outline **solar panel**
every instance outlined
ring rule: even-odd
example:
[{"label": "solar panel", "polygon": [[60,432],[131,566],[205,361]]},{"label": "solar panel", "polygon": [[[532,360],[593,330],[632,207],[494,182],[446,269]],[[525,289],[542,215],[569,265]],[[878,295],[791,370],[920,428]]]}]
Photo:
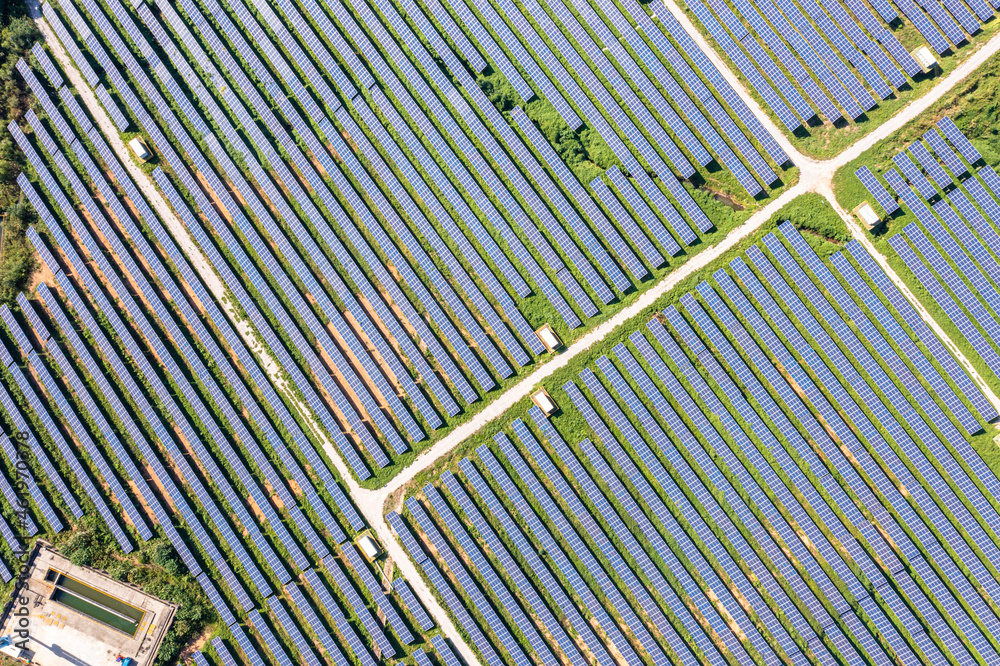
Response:
[{"label": "solar panel", "polygon": [[847,249],[883,295],[888,298],[895,311],[901,315],[908,326],[920,339],[956,385],[965,395],[984,419],[989,420],[995,411],[980,390],[949,352],[945,348],[941,341],[931,330],[909,302],[893,284],[871,256],[857,242],[852,242],[847,245]]},{"label": "solar panel", "polygon": [[286,652],[264,616],[257,609],[248,614],[248,620],[260,635],[266,648],[277,665],[284,666],[292,666],[293,663]]},{"label": "solar panel", "polygon": [[224,666],[236,666],[237,663],[226,645],[220,637],[216,637],[211,641],[211,645],[215,653],[217,660]]},{"label": "solar panel", "polygon": [[[831,312],[824,318],[832,325],[839,330],[840,337],[852,348],[852,352],[862,358],[866,359],[866,366],[879,382],[879,388],[888,394],[897,393],[897,389],[891,388],[888,380],[881,371],[874,368],[869,356],[860,348],[860,343],[842,320]],[[794,263],[790,256],[772,236],[767,236],[765,242],[786,269],[794,278],[802,272]],[[887,484],[885,493],[896,509],[902,514],[909,514],[912,510],[903,498],[896,492],[891,492],[892,486]],[[796,280],[807,287],[807,291],[813,292],[809,299],[819,307],[821,311],[830,309],[809,280],[803,275]],[[898,424],[891,422],[887,412],[883,412],[885,416],[879,419],[880,425],[888,429],[898,441],[905,442],[905,434],[901,435]],[[915,480],[911,481],[902,480],[910,477],[907,469],[898,468],[894,470],[908,488],[912,486],[917,494],[924,494],[924,489]],[[938,562],[948,572],[949,580],[958,581],[963,578],[954,564],[947,560],[946,556]],[[865,384],[853,384],[862,395],[866,402],[877,400],[872,392]],[[929,548],[934,548],[933,538],[930,533],[917,526],[922,543]],[[800,247],[807,249],[805,241],[793,233],[790,226],[782,226],[787,238],[794,238]],[[856,375],[856,371],[849,368],[845,361],[838,361],[838,367],[849,376]],[[937,510],[928,499],[922,501],[921,505],[927,504],[927,510],[935,514]],[[899,530],[889,521],[884,526],[891,534]],[[876,430],[865,434],[869,440],[876,439],[880,437]],[[837,469],[843,472],[845,470],[854,475],[849,465],[842,463]],[[942,514],[936,522],[942,522],[942,528],[948,532],[951,528],[947,525],[943,525],[946,521]],[[964,548],[957,533],[951,537],[959,548]],[[879,476],[876,480],[878,484],[886,484],[883,477]],[[901,534],[896,542],[901,543],[905,542],[906,537]],[[921,455],[913,448],[909,455],[914,456]],[[967,561],[971,567],[976,567],[974,559]],[[921,562],[916,562],[917,568],[922,568],[926,565]],[[852,486],[859,488],[861,481],[857,480]],[[842,355],[835,353],[834,358],[841,359]],[[819,259],[811,259],[815,264]],[[869,501],[873,503],[875,501],[872,497]],[[928,577],[934,576],[928,571]],[[876,409],[884,409],[876,405]],[[863,519],[859,518],[859,522],[863,523]],[[979,640],[972,636],[972,640]],[[918,521],[914,515],[913,520]],[[809,256],[815,257],[814,253]]]},{"label": "solar panel", "polygon": [[51,85],[57,89],[63,86],[63,81],[62,75],[40,43],[36,42],[30,50],[46,75]]},{"label": "solar panel", "polygon": [[236,624],[229,627],[233,638],[247,660],[251,662],[260,660],[260,656],[242,625]]},{"label": "solar panel", "polygon": [[929,200],[937,194],[937,190],[914,163],[907,152],[904,151],[897,154],[893,159],[894,163],[898,166],[907,179],[920,193],[924,198]]},{"label": "solar panel", "polygon": [[[542,487],[537,477],[503,433],[498,433],[494,439],[519,476],[528,486],[535,498],[541,505],[544,516],[554,530],[567,540],[573,553],[596,580],[607,600],[603,608],[615,608],[624,615],[631,630],[635,632],[644,648],[656,655],[665,655],[663,648],[655,644],[648,630],[638,625],[638,620],[619,590],[612,585],[608,572],[600,565],[589,547],[585,545],[579,534],[571,527],[565,514],[558,508],[549,492]],[[606,538],[589,529],[587,535],[606,557],[613,558],[611,566],[618,575],[627,575],[631,573],[619,563],[620,555],[616,557]],[[484,447],[476,451],[493,473],[494,478],[498,478],[494,465],[496,461],[487,456],[488,452]],[[630,585],[631,594],[640,592],[636,585]],[[505,489],[507,493],[511,494],[510,489]]]},{"label": "solar panel", "polygon": [[[23,474],[18,477],[26,487],[28,495],[53,532],[59,533],[66,527],[48,500],[39,487],[33,475],[29,469],[27,474]],[[7,435],[0,437],[0,446],[6,457],[11,469],[15,468],[22,456]],[[12,506],[21,507],[21,500],[12,494],[7,494]],[[4,390],[5,403],[10,398]],[[4,489],[6,495],[9,487]]]},{"label": "solar panel", "polygon": [[614,196],[602,179],[598,176],[590,184],[591,190],[596,193],[599,199],[610,212],[611,216],[626,233],[645,258],[655,267],[661,266],[665,260],[656,248],[640,230],[637,224]]},{"label": "solar panel", "polygon": [[[356,615],[361,621],[366,631],[382,653],[393,656],[397,653],[395,648],[373,616],[336,559],[331,555],[326,558],[323,563],[325,568]],[[347,548],[354,548],[353,544],[348,544]]]},{"label": "solar panel", "polygon": [[377,580],[368,567],[368,565],[357,548],[349,544],[345,544],[343,551],[351,565],[362,581],[376,605],[385,617],[387,624],[394,628],[400,640],[405,644],[413,643],[415,638],[387,595],[381,581],[381,577]]},{"label": "solar panel", "polygon": [[[441,572],[432,560],[428,559],[420,565],[422,570],[434,587],[444,599],[446,605],[456,617],[459,624],[470,638],[472,642],[489,663],[498,663],[499,658],[495,651],[482,633],[445,579]],[[447,662],[447,656],[444,657],[447,663],[459,664],[451,654],[452,662]],[[439,648],[439,654],[443,654]]]},{"label": "solar panel", "polygon": [[[472,570],[478,572],[478,578],[483,581],[485,591],[495,599],[498,606],[506,611],[533,651],[543,660],[549,660],[553,658],[548,646],[501,580],[498,573],[475,544],[470,535],[435,487],[429,484],[424,487],[425,496],[452,535],[468,560]],[[446,545],[440,532],[429,522],[420,524],[444,560],[454,572],[455,566],[461,566],[450,546]],[[489,613],[480,606],[489,626],[493,626]],[[420,517],[421,510],[413,515]]]},{"label": "solar panel", "polygon": [[945,136],[970,164],[975,164],[982,159],[982,155],[971,143],[947,115],[938,122],[937,127],[943,132]]},{"label": "solar panel", "polygon": [[877,202],[883,209],[888,216],[894,213],[899,207],[895,200],[888,193],[867,166],[862,166],[854,173]]},{"label": "solar panel", "polygon": [[424,609],[414,594],[412,589],[404,578],[399,578],[392,582],[393,587],[399,596],[402,603],[414,617],[418,625],[424,631],[428,631],[436,625]]},{"label": "solar panel", "polygon": [[[450,239],[455,244],[477,276],[483,281],[486,288],[498,302],[500,310],[506,313],[523,340],[537,338],[505,289],[449,215],[440,204],[406,157],[363,102],[355,105],[371,131],[415,190],[418,199],[423,201],[429,208]],[[529,357],[510,333],[506,325],[484,299],[477,286],[466,278],[466,271],[426,218],[414,208],[410,216],[416,223],[421,236],[431,243],[440,258],[448,265],[453,277],[478,307],[481,315],[493,329],[494,333],[518,365],[522,366],[529,361]],[[350,133],[356,134],[360,131],[343,108],[337,115]],[[401,192],[397,197],[398,202],[402,196],[408,208],[415,204]],[[359,144],[363,150],[372,146],[365,140]]]},{"label": "solar panel", "polygon": [[923,137],[937,156],[950,170],[953,176],[957,178],[968,172],[968,169],[959,157],[948,145],[935,128],[933,128],[924,133]]},{"label": "solar panel", "polygon": [[[49,412],[18,366],[11,366],[10,370],[24,397],[41,422],[50,438],[56,445],[63,459],[69,466],[78,483],[92,502],[108,528],[123,550],[130,553],[133,549],[132,544],[105,500],[103,495],[94,484],[77,455],[70,447]],[[63,419],[68,422],[103,477],[107,478],[110,487],[117,490],[123,510],[131,511],[130,517],[144,540],[148,540],[152,536],[141,515],[136,512],[130,498],[124,492],[100,451],[96,447],[58,386],[35,352],[31,351],[27,359],[49,394],[49,398],[60,411]],[[52,484],[76,518],[83,516],[83,510],[52,467],[44,453],[39,449],[40,462],[51,480]],[[27,433],[27,425],[19,415],[11,414],[18,428]],[[11,320],[5,310],[4,317],[10,328]],[[4,404],[8,411],[14,407]]]},{"label": "solar panel", "polygon": [[87,60],[53,8],[49,2],[42,4],[42,13],[70,55],[74,63],[80,71],[88,84],[94,87],[98,82],[98,78]]},{"label": "solar panel", "polygon": [[204,591],[218,614],[224,625],[229,627],[238,621],[229,606],[219,593],[210,579],[203,571],[198,577],[197,581]]},{"label": "solar panel", "polygon": [[269,608],[277,619],[279,625],[295,646],[301,663],[316,663],[314,655],[309,641],[302,632],[297,622],[288,612],[278,597],[272,597],[267,600]]},{"label": "solar panel", "polygon": [[462,663],[454,653],[443,636],[439,635],[431,636],[431,641],[440,659],[445,666],[461,666]]},{"label": "solar panel", "polygon": [[96,95],[119,131],[124,132],[128,129],[129,123],[127,119],[118,107],[102,83],[95,88]]},{"label": "solar panel", "polygon": [[[514,549],[527,564],[524,571],[534,574],[593,654],[600,659],[607,654],[603,645],[595,636],[591,627],[570,600],[566,592],[555,580],[554,576],[542,562],[538,553],[529,542],[521,528],[510,515],[476,469],[468,459],[462,459],[459,464],[468,481],[485,504],[486,510],[496,518],[510,539]],[[521,569],[514,561],[495,533],[449,473],[445,473],[442,478],[449,490],[459,501],[467,518],[471,518],[479,533],[490,542],[491,549],[498,557],[507,558],[504,566],[510,576],[517,577]],[[544,618],[553,635],[557,637],[566,655],[573,655],[576,649],[566,633],[538,597],[531,584],[524,578],[521,588],[525,596],[536,601],[531,602],[539,616]]]},{"label": "solar panel", "polygon": [[937,185],[943,189],[947,187],[952,183],[952,179],[945,172],[938,162],[933,158],[925,147],[921,143],[915,142],[909,146],[909,151]]}]

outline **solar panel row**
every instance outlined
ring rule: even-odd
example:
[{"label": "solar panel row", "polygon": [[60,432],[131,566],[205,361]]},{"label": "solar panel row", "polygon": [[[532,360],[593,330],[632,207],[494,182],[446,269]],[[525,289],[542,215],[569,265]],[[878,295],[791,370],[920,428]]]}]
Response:
[{"label": "solar panel row", "polygon": [[[138,390],[130,376],[116,368],[116,373],[129,389],[132,396],[139,404],[141,411],[157,433],[158,438],[179,465],[182,472],[217,526],[250,574],[251,578],[261,590],[270,590],[258,569],[242,547],[218,509],[214,499],[210,499],[205,488],[193,473],[187,462],[182,459],[176,445],[163,428],[148,402]],[[153,384],[154,389],[172,410],[175,418],[189,442],[198,450],[202,445],[191,429],[187,420],[178,409],[173,399],[153,373],[144,354],[140,353],[134,339],[124,326],[115,313],[108,315],[130,354]],[[64,239],[59,244],[76,266],[78,274],[83,277],[88,290],[100,309],[107,313],[111,312],[111,308],[87,271],[83,270],[76,253]],[[95,253],[91,236],[80,224],[75,212],[70,208],[62,210],[71,221],[76,221],[75,230],[84,243],[91,246],[91,256],[96,258],[106,276],[112,274],[106,259],[102,253]],[[214,476],[234,507],[243,507],[224,478],[216,469]],[[62,172],[80,189],[82,185],[58,153],[56,162],[62,164]],[[133,317],[141,324],[145,322],[145,318],[128,296],[125,303]],[[106,357],[118,359],[117,354],[102,335],[100,339]],[[45,170],[51,191],[58,191],[49,173]],[[205,464],[214,464],[211,459],[201,450]],[[79,314],[86,310],[81,303],[74,303]],[[118,289],[124,294],[124,289],[118,282]],[[249,525],[249,517],[244,514],[244,519]],[[98,211],[94,218],[102,216]],[[217,441],[222,441],[221,436],[217,436]],[[176,376],[181,376],[178,369]],[[117,283],[116,277],[111,281]]]},{"label": "solar panel row", "polygon": [[[814,294],[809,300],[822,310],[829,312],[824,318],[838,329],[838,334],[852,349],[857,356],[860,342],[844,327],[842,319],[835,318],[809,281],[793,263],[790,255],[777,244],[776,240],[769,240],[768,246],[778,257],[783,267],[796,275],[801,275],[795,282]],[[840,369],[848,378],[855,377],[851,384],[862,395],[874,397],[868,385],[857,376],[857,372],[846,365],[846,360],[837,352],[831,352]],[[905,516],[913,512],[899,494],[893,491],[895,486],[886,485],[883,492],[896,511]],[[897,441],[903,441],[899,426],[884,409],[875,406],[884,412],[878,420],[882,428],[891,433]],[[939,563],[948,573],[948,578],[952,581],[960,580],[961,576],[941,550],[942,559]],[[921,543],[932,553],[939,552],[929,534],[921,528],[917,530]],[[873,428],[865,430],[865,437],[870,441],[880,441],[882,436]],[[822,344],[831,349],[832,342],[823,333],[814,333],[814,338],[818,334]],[[894,454],[887,458],[890,464],[901,465]],[[890,533],[899,530],[890,522],[887,526]],[[885,447],[879,451],[885,460],[889,454]],[[884,484],[884,478],[880,475],[875,478],[877,484]],[[897,473],[907,477],[909,472],[900,468]],[[926,568],[926,564],[921,560],[916,563],[918,568]],[[922,486],[917,485],[917,492],[922,493]],[[932,512],[935,507],[927,507],[927,511]],[[884,382],[879,388],[886,390]],[[918,521],[914,514],[911,520]],[[978,640],[973,636],[969,636],[973,641]],[[962,649],[959,644],[955,649]],[[871,368],[870,362],[866,367]]]},{"label": "solar panel row", "polygon": [[[202,22],[202,33],[215,53],[219,54],[226,66],[261,117],[319,194],[329,211],[341,214],[340,221],[363,258],[375,271],[376,276],[412,324],[452,380],[464,391],[467,386],[435,338],[427,332],[426,324],[412,313],[412,308],[370,249],[366,241],[358,235],[353,221],[346,217],[324,182],[318,176],[312,163],[308,161],[239,67],[231,59],[208,24]],[[381,295],[374,288],[330,227],[325,218],[318,213],[296,179],[292,178],[280,159],[269,159],[295,199],[307,212],[321,236],[366,296],[370,305],[386,326],[449,414],[457,413],[458,408],[399,323],[384,304]],[[344,299],[371,340],[377,345],[385,361],[433,427],[440,423],[393,353],[388,353],[385,345],[377,342],[383,338],[353,297]],[[248,130],[256,130],[255,124],[242,119],[246,113],[236,97],[228,90],[224,97]],[[237,45],[256,71],[263,67],[237,32]],[[186,11],[204,20],[198,8],[190,3],[184,3]],[[222,27],[229,25],[227,15],[216,13]],[[291,109],[284,97],[276,98],[283,109]],[[271,145],[266,141],[262,148],[267,153]],[[292,109],[293,123],[298,115]],[[331,272],[331,280],[337,275]]]}]

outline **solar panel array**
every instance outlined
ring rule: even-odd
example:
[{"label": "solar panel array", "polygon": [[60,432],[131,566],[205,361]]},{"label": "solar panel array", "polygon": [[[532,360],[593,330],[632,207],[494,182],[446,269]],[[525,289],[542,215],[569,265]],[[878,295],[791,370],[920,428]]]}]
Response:
[{"label": "solar panel array", "polygon": [[690,5],[697,19],[715,39],[789,132],[806,126],[817,113],[833,124],[845,116],[857,120],[879,102],[895,95],[924,71],[896,35],[900,13],[938,55],[946,55],[964,45],[996,11],[982,0],[964,4],[954,0],[880,0],[869,5],[857,0],[742,0],[731,5],[713,0],[706,3],[696,0]]},{"label": "solar panel array", "polygon": [[[680,663],[702,656],[710,663],[723,663],[727,653],[741,663],[786,659],[793,663],[937,663],[969,661],[973,649],[988,661],[997,658],[1000,615],[985,601],[1000,598],[1000,578],[987,565],[996,559],[999,516],[985,493],[996,493],[998,479],[970,442],[998,414],[960,364],[859,242],[824,262],[788,222],[755,246],[656,318],[553,394],[561,412],[547,419],[537,407],[439,479],[405,501],[405,514],[391,513],[388,520],[483,658],[506,647],[515,632],[528,658],[578,660],[580,655],[555,622],[543,641],[522,621],[522,607],[547,628],[548,609],[536,601],[543,590],[571,625],[583,610],[607,638],[582,630],[578,639],[597,657],[611,645],[625,656]],[[974,325],[988,331],[1000,323],[997,245],[980,243],[981,230],[946,210],[950,198],[934,205],[944,224],[922,218],[923,240],[909,229],[890,241],[908,264],[926,257],[931,268],[917,272],[922,281],[939,275],[945,288]],[[892,177],[889,182],[907,208],[922,202]],[[608,613],[613,611],[636,639],[624,642]],[[993,324],[981,319],[988,311],[998,315]],[[564,441],[570,429],[582,442]]]},{"label": "solar panel array", "polygon": [[[314,660],[313,635],[329,656],[353,654],[361,664],[375,666],[370,651],[392,657],[397,651],[354,587],[381,592],[380,613],[405,644],[417,640],[344,531],[364,529],[364,523],[246,345],[139,190],[125,167],[65,86],[60,90],[63,106],[75,123],[72,128],[30,69],[22,68],[47,117],[28,116],[37,145],[14,123],[7,129],[27,156],[40,187],[22,173],[17,183],[46,226],[45,237],[30,228],[27,237],[52,273],[58,289],[39,285],[38,297],[52,323],[44,322],[32,300],[19,296],[20,319],[7,305],[0,309],[4,329],[21,361],[0,344],[10,386],[25,399],[21,407],[0,384],[0,404],[18,431],[37,435],[32,463],[45,478],[27,485],[33,504],[22,533],[38,533],[37,514],[52,532],[64,528],[64,515],[79,519],[86,509],[69,488],[73,477],[125,552],[162,530],[200,586],[247,663],[292,663],[279,635],[287,636],[296,651],[295,664]],[[313,565],[323,564],[350,605],[348,615],[341,612]],[[167,180],[159,183],[193,233],[195,219]],[[143,117],[123,79],[109,76],[131,112]],[[311,605],[322,606],[337,625],[337,636],[326,630]],[[236,662],[224,642],[212,645],[219,662]],[[290,581],[301,572],[316,603]],[[156,524],[152,530],[136,507],[140,502],[152,512]],[[332,553],[338,547],[352,566],[343,570]],[[18,456],[10,439],[3,438],[4,457]],[[192,308],[195,301],[203,307],[215,330]],[[165,374],[153,371],[151,353],[164,365]],[[433,624],[415,601],[423,627]],[[125,279],[136,285],[141,302],[124,285]],[[7,501],[17,502],[8,484],[2,484]],[[13,549],[18,544],[12,530],[4,538]],[[150,246],[149,235],[162,247],[162,255]],[[73,202],[81,202],[88,216],[80,216]],[[112,426],[103,414],[112,414],[121,426]],[[331,514],[327,497],[342,515]],[[1,578],[13,575],[4,562]],[[360,617],[364,633],[351,626]],[[136,456],[148,467],[139,472]],[[310,472],[297,459],[303,455]]]},{"label": "solar panel array", "polygon": [[[235,262],[224,282],[360,479],[388,466],[463,409],[496,388],[546,350],[533,331],[551,318],[572,329],[620,302],[616,294],[646,287],[651,270],[667,263],[653,241],[672,256],[713,227],[682,182],[715,156],[754,197],[772,183],[788,158],[678,23],[657,28],[634,3],[606,14],[638,55],[634,61],[596,12],[580,4],[581,22],[557,6],[559,23],[578,47],[561,37],[552,52],[534,31],[511,30],[505,21],[539,20],[538,6],[461,7],[439,2],[320,7],[314,0],[262,2],[136,5],[80,0],[46,7],[55,22],[63,15],[73,30],[62,41],[87,47],[76,59],[83,72],[88,58],[101,64],[104,83],[85,75],[118,130],[142,130],[169,168],[153,178],[204,202],[189,167],[213,193],[238,230],[226,229],[217,213],[204,221]],[[599,131],[632,175],[627,205],[604,211],[610,192],[587,189],[519,107],[508,123],[469,73],[498,69],[526,103],[538,94],[550,100],[573,130],[585,122],[599,123]],[[641,101],[603,56],[585,63],[575,51],[601,42],[640,85]],[[609,79],[609,86],[589,86],[586,95],[550,64],[565,56],[581,80]],[[89,139],[90,123],[73,94],[59,93]],[[62,137],[70,136],[54,109],[44,109]],[[644,40],[670,52],[665,66]],[[619,139],[604,113],[627,135],[635,150]]]}]

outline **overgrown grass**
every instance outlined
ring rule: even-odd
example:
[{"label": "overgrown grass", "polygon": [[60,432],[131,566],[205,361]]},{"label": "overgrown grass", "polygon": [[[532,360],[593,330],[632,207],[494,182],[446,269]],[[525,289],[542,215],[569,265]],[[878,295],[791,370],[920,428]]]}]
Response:
[{"label": "overgrown grass", "polygon": [[[12,302],[27,283],[35,265],[32,249],[25,236],[25,231],[30,222],[31,208],[25,204],[15,180],[25,166],[25,157],[5,130],[0,137],[0,214],[2,218],[2,241],[0,245],[0,301]],[[0,91],[4,126],[22,117],[29,107],[31,99],[26,86],[14,67],[19,59],[30,57],[30,48],[40,36],[36,27],[27,15],[27,4],[20,2],[5,2],[0,10]]]}]

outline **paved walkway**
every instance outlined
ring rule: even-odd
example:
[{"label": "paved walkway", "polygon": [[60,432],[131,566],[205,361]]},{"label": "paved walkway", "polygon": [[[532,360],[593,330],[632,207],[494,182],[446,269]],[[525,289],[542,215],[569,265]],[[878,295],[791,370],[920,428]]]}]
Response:
[{"label": "paved walkway", "polygon": [[[800,169],[799,182],[772,201],[717,243],[662,279],[656,286],[642,294],[636,301],[588,333],[490,403],[472,419],[420,454],[410,465],[379,490],[360,488],[348,467],[314,421],[305,405],[298,404],[299,411],[310,421],[315,432],[325,441],[326,453],[336,467],[358,509],[377,534],[390,558],[412,585],[418,597],[470,666],[481,664],[422,579],[414,562],[408,557],[382,517],[388,497],[528,395],[538,385],[619,328],[693,273],[715,260],[763,225],[778,209],[804,193],[815,192],[826,198],[847,224],[853,236],[863,244],[975,379],[992,403],[1000,410],[1000,400],[893,270],[854,219],[835,200],[831,178],[838,169],[918,116],[1000,50],[1000,33],[984,44],[922,97],[909,104],[895,116],[832,160],[819,161],[803,156],[751,96],[674,0],[662,0],[665,7],[684,27]],[[264,349],[250,327],[231,310],[227,290],[200,249],[149,178],[133,161],[113,124],[41,14],[36,1],[31,12],[50,49],[90,113],[152,207],[157,211],[194,267],[258,357],[264,369],[280,387],[285,383],[278,365],[268,350]]]}]

